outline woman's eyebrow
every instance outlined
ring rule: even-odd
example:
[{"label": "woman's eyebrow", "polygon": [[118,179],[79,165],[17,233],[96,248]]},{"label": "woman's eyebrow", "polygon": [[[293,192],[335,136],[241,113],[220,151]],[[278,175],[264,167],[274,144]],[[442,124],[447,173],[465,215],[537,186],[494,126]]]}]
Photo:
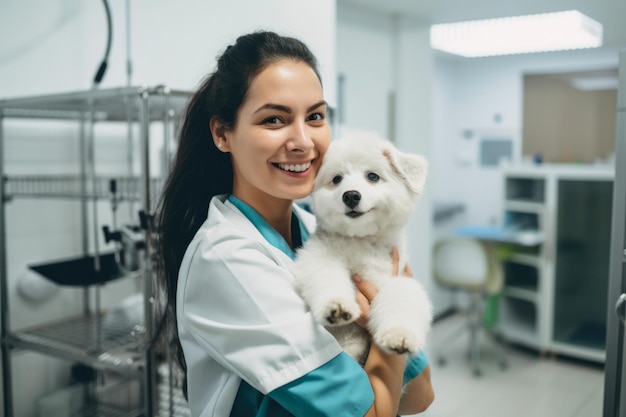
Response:
[{"label": "woman's eyebrow", "polygon": [[258,108],[253,114],[255,114],[263,110],[268,109],[278,110],[283,112],[290,113],[292,112],[290,108],[286,106],[277,104],[269,103],[267,103]]},{"label": "woman's eyebrow", "polygon": [[307,109],[307,112],[309,112],[316,109],[317,108],[321,106],[327,105],[327,102],[324,100],[322,100],[317,103],[311,106]]},{"label": "woman's eyebrow", "polygon": [[[256,109],[254,113],[255,114],[263,110],[267,109],[271,109],[276,110],[290,114],[293,111],[290,107],[278,104],[271,103],[267,103]],[[327,104],[326,100],[322,100],[307,108],[307,113],[319,107]]]}]

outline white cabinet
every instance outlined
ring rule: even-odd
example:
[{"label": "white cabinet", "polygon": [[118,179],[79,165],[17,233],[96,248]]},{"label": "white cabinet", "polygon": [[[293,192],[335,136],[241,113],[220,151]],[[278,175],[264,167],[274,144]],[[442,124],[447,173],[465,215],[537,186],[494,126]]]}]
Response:
[{"label": "white cabinet", "polygon": [[542,236],[540,240],[513,244],[507,244],[503,264],[505,282],[502,294],[500,324],[504,337],[511,342],[535,348],[542,352],[552,352],[600,362],[604,361],[604,337],[606,329],[606,319],[612,188],[614,172],[612,167],[561,165],[544,165],[540,166],[507,167],[503,173],[504,217],[504,229],[518,235],[521,242],[524,236]]},{"label": "white cabinet", "polygon": [[[538,243],[544,242],[549,230],[549,208],[547,190],[547,180],[544,176],[529,172],[524,174],[507,172],[504,176],[504,230],[513,236],[518,236],[518,240],[512,239],[506,246],[503,264],[504,279],[505,281],[501,299],[501,330],[505,338],[511,342],[520,343],[544,351],[548,344],[548,329],[546,325],[548,320],[546,277],[550,275],[551,264],[546,243]],[[524,236],[541,236],[540,240],[524,240]]]}]

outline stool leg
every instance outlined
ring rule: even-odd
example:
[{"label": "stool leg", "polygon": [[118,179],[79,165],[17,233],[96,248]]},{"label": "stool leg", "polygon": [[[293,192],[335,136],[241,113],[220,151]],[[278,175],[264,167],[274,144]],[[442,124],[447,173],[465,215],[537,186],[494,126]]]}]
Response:
[{"label": "stool leg", "polygon": [[467,321],[464,321],[460,327],[455,331],[449,334],[447,338],[445,339],[444,343],[438,345],[442,347],[438,349],[438,354],[437,361],[440,366],[445,366],[446,360],[443,354],[445,350],[451,346],[453,341],[459,338],[469,329]]},{"label": "stool leg", "polygon": [[470,345],[470,356],[473,372],[475,376],[481,376],[480,361],[480,344],[479,335],[481,327],[481,311],[480,307],[481,297],[480,293],[471,293],[471,306]]},{"label": "stool leg", "polygon": [[506,353],[506,343],[503,339],[503,337],[499,334],[495,334],[494,336],[496,340],[496,344],[498,345],[498,349],[500,358],[500,365],[503,370],[508,368],[508,361]]}]

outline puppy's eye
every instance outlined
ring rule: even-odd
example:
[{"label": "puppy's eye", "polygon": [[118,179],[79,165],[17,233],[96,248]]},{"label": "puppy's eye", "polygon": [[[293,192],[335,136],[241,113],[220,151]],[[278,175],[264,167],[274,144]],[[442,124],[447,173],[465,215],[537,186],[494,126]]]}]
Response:
[{"label": "puppy's eye", "polygon": [[336,175],[338,176],[333,177],[332,182],[336,185],[340,183],[343,179],[344,178],[340,175]]},{"label": "puppy's eye", "polygon": [[367,179],[372,182],[376,182],[380,180],[380,176],[378,174],[371,172],[367,174]]}]

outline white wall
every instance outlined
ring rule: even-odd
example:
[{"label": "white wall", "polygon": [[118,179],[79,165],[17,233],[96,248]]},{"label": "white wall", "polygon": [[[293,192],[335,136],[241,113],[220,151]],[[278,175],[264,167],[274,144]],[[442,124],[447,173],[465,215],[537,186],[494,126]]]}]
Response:
[{"label": "white wall", "polygon": [[[432,54],[429,42],[429,24],[406,17],[397,17],[395,23],[394,40],[396,44],[396,58],[394,66],[395,77],[394,84],[397,97],[396,114],[396,144],[402,150],[423,155],[430,161],[431,157],[432,127],[432,87],[433,71]],[[445,293],[438,291],[432,279],[431,272],[432,228],[433,224],[432,209],[432,182],[427,180],[424,194],[418,200],[417,206],[408,225],[409,245],[411,252],[410,266],[414,274],[426,287],[435,305],[435,312],[438,313],[440,308],[437,304],[444,299]]]},{"label": "white wall", "polygon": [[336,75],[335,64],[335,1],[296,2],[287,0],[258,1],[242,0],[219,2],[209,2],[198,0],[165,1],[139,0],[134,2],[133,15],[137,22],[132,34],[134,41],[133,52],[136,57],[136,79],[149,84],[167,82],[172,86],[185,89],[192,88],[213,64],[216,56],[239,35],[245,32],[262,29],[272,29],[284,34],[294,35],[306,42],[316,55],[320,63],[326,98],[331,105],[335,104]]},{"label": "white wall", "polygon": [[389,137],[389,99],[395,88],[394,71],[394,34],[395,22],[390,16],[378,15],[356,8],[348,7],[339,3],[337,10],[337,72],[344,80],[342,89],[344,104],[340,109],[343,121],[340,133],[353,129],[374,131],[384,137]]},{"label": "white wall", "polygon": [[[523,158],[520,154],[522,134],[523,106],[523,74],[528,73],[546,73],[613,68],[617,66],[618,50],[585,50],[485,58],[463,59],[437,54],[434,61],[435,116],[434,123],[433,175],[435,199],[446,201],[461,201],[466,204],[467,211],[466,220],[469,225],[496,225],[501,223],[501,187],[499,169],[479,167],[478,150],[480,133],[510,134],[514,138],[518,161]],[[475,134],[467,139],[464,134],[469,130]],[[497,123],[496,114],[502,119]]]},{"label": "white wall", "polygon": [[[277,0],[262,2],[239,0],[218,3],[195,0],[168,1],[164,0],[132,0],[130,10],[130,53],[133,66],[132,84],[145,85],[166,84],[172,88],[192,89],[213,66],[216,56],[239,35],[249,31],[264,29],[276,30],[282,34],[295,35],[306,42],[319,59],[328,102],[335,103],[335,0],[325,0],[312,3]],[[104,53],[106,42],[106,22],[102,1],[86,2],[78,0],[10,0],[3,3],[3,11],[0,15],[0,35],[4,41],[0,45],[0,98],[87,89],[91,87],[93,77]],[[114,36],[108,70],[100,88],[126,86],[127,33],[126,28],[126,0],[110,1],[113,18]]]},{"label": "white wall", "polygon": [[[428,26],[423,22],[406,18],[377,13],[340,3],[337,12],[337,71],[345,77],[343,92],[343,121],[339,133],[355,130],[375,131],[385,137],[391,138],[402,151],[425,155],[433,168],[431,137],[433,125],[433,63],[428,37]],[[408,227],[411,256],[410,265],[414,274],[427,288],[435,306],[435,313],[439,314],[451,306],[452,300],[450,293],[435,286],[430,273],[430,256],[432,237],[432,212],[431,207],[434,183],[430,174],[424,195],[418,200],[416,209]],[[389,111],[389,98],[391,94],[395,94],[395,113]]]},{"label": "white wall", "polygon": [[[335,37],[336,17],[334,0],[326,0],[307,3],[284,0],[209,2],[198,0],[167,1],[163,0],[132,0],[131,5],[131,53],[133,65],[132,85],[165,84],[173,88],[191,90],[213,68],[215,57],[240,34],[259,29],[268,29],[298,37],[306,42],[316,54],[320,62],[326,97],[331,104],[336,103]],[[106,31],[104,10],[100,1],[62,0],[6,0],[0,7],[0,99],[89,89],[105,49]],[[78,206],[75,202],[17,199],[6,205],[8,244],[8,284],[12,329],[22,328],[77,314],[82,311],[82,292],[66,289],[54,292],[48,300],[30,303],[19,295],[17,287],[27,273],[27,264],[81,255],[82,249]],[[19,121],[9,120],[4,123],[5,167],[10,175],[78,173],[78,127],[72,123]],[[18,417],[30,417],[36,414],[35,399],[68,383],[70,379],[68,362],[29,352],[13,352],[12,359],[14,413]],[[126,28],[125,1],[110,1],[113,14],[114,37],[108,70],[100,88],[126,86]],[[125,172],[125,127],[103,126],[97,129],[98,144],[97,159],[99,173],[115,175]],[[114,296],[106,296],[105,304],[109,306],[135,289],[133,283],[123,283],[107,286]],[[100,224],[111,224],[110,206],[106,201],[98,204]]]}]

